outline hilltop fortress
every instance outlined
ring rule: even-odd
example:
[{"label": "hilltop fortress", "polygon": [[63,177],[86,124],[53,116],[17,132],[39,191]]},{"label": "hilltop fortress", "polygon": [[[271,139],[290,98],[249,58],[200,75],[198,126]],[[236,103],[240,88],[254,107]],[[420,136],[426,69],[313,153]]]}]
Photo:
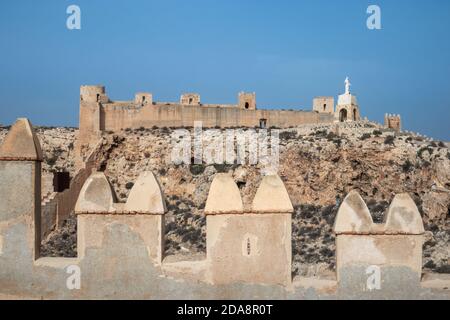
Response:
[{"label": "hilltop fortress", "polygon": [[154,102],[152,93],[136,93],[134,101],[112,101],[108,96],[104,86],[81,86],[80,93],[80,101],[79,146],[82,150],[98,141],[99,134],[104,131],[116,131],[128,128],[175,127],[193,127],[195,121],[201,121],[204,128],[231,128],[235,127],[264,128],[274,127],[281,128],[287,128],[307,124],[332,123],[336,121],[344,122],[360,120],[360,112],[356,97],[350,93],[350,83],[347,77],[345,84],[345,93],[339,96],[338,103],[335,108],[333,97],[318,97],[313,100],[313,107],[311,111],[291,110],[258,110],[256,102],[256,94],[241,92],[238,96],[238,101],[236,105],[213,104],[203,104],[199,94],[191,93],[181,95],[179,102]]}]

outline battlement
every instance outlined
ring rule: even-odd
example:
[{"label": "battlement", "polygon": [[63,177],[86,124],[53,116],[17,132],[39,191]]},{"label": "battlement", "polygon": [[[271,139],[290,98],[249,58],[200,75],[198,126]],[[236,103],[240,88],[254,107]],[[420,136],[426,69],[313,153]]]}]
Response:
[{"label": "battlement", "polygon": [[[155,101],[152,93],[137,93],[132,101],[113,101],[109,99],[104,86],[81,86],[80,91],[80,109],[79,138],[77,148],[77,153],[81,159],[104,131],[110,131],[114,132],[129,128],[134,129],[142,127],[146,128],[159,127],[194,127],[194,122],[201,121],[204,128],[258,127],[265,128],[274,127],[285,128],[297,126],[304,124],[331,123],[335,120],[331,112],[321,113],[310,111],[257,110],[256,101],[256,93],[239,92],[237,104],[210,104],[202,103],[198,93],[187,93],[182,95],[179,102],[165,102]],[[332,103],[327,103],[332,107]],[[76,162],[81,164],[81,160]]]},{"label": "battlement", "polygon": [[109,102],[109,98],[107,97],[105,87],[100,85],[87,85],[85,86],[81,86],[80,89],[80,101],[99,103],[105,103]]},{"label": "battlement", "polygon": [[[112,189],[104,172],[93,172],[83,185],[75,207],[78,223],[78,258],[45,258],[40,255],[40,170],[39,142],[28,121],[23,118],[14,125],[5,141],[6,146],[19,142],[32,147],[9,157],[8,147],[0,146],[0,294],[45,298],[73,299],[92,298],[187,299],[235,298],[298,299],[305,298],[306,291],[319,297],[339,297],[396,298],[434,296],[421,281],[424,229],[421,217],[415,204],[407,194],[397,195],[392,202],[383,224],[374,224],[367,206],[357,192],[351,191],[341,205],[335,223],[337,262],[336,279],[327,279],[329,286],[323,293],[323,281],[309,280],[309,287],[304,279],[293,279],[291,274],[292,254],[292,204],[283,182],[277,174],[264,177],[250,206],[244,206],[239,189],[232,177],[226,174],[217,174],[212,182],[205,205],[207,246],[206,258],[189,259],[166,257],[164,247],[165,205],[164,194],[153,172],[142,172],[136,181],[125,203],[117,203]],[[81,286],[72,291],[68,286],[68,270],[79,270]],[[382,280],[381,285],[369,285],[367,271],[381,272]],[[436,296],[446,296],[444,291]]]}]

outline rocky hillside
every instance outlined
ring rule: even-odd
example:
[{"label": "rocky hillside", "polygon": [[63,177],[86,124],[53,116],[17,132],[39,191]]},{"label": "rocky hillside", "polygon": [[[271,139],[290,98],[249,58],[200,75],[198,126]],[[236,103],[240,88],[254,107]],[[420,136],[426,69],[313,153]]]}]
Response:
[{"label": "rocky hillside", "polygon": [[[381,222],[386,211],[395,194],[407,192],[413,197],[423,216],[427,232],[425,247],[424,267],[430,270],[449,273],[450,241],[450,153],[447,145],[441,142],[429,142],[420,137],[407,134],[396,134],[368,121],[356,124],[309,126],[284,130],[280,134],[280,158],[279,173],[285,184],[295,208],[293,219],[293,233],[294,273],[304,275],[324,274],[334,269],[334,239],[332,227],[339,205],[347,193],[353,189],[358,190],[367,203],[376,221]],[[165,194],[169,212],[166,217],[166,254],[196,254],[205,252],[205,220],[203,210],[211,182],[217,172],[227,172],[233,176],[241,191],[245,205],[249,206],[261,180],[261,166],[239,165],[177,165],[170,161],[170,138],[172,130],[168,128],[141,129],[104,134],[101,160],[98,165],[108,176],[120,202],[124,202],[140,172],[151,169],[158,177]],[[48,254],[74,255],[75,223],[69,221],[66,228],[55,233],[45,248]],[[44,144],[43,150],[54,150],[55,146]],[[67,143],[75,132],[67,130]],[[57,156],[56,164],[63,159]],[[73,161],[68,155],[64,160]]]}]

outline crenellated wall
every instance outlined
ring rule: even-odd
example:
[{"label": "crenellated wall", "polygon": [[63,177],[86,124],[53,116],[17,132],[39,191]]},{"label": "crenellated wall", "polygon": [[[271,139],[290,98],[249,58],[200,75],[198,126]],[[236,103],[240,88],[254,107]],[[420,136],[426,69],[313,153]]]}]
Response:
[{"label": "crenellated wall", "polygon": [[[391,204],[385,224],[374,224],[366,205],[357,192],[351,192],[340,206],[334,229],[337,236],[337,271],[335,279],[305,278],[291,278],[291,223],[292,205],[282,180],[276,175],[264,176],[249,210],[243,204],[239,189],[231,177],[220,173],[214,178],[205,207],[207,218],[207,257],[164,256],[164,216],[166,212],[164,196],[157,178],[150,172],[141,173],[130,193],[126,203],[116,203],[115,196],[106,176],[101,172],[93,172],[83,185],[75,206],[78,222],[78,258],[46,258],[39,255],[40,233],[40,163],[42,159],[39,143],[27,119],[19,119],[0,148],[0,297],[59,299],[114,298],[135,299],[274,299],[371,298],[375,299],[434,298],[448,298],[448,279],[432,282],[421,279],[422,244],[424,231],[421,218],[416,206],[408,195],[398,195]],[[80,287],[71,285],[75,276],[79,281]],[[370,279],[378,273],[380,279]]]},{"label": "crenellated wall", "polygon": [[401,117],[400,115],[386,114],[385,115],[384,120],[384,124],[386,128],[393,129],[398,132],[400,132],[402,129],[402,124]]}]

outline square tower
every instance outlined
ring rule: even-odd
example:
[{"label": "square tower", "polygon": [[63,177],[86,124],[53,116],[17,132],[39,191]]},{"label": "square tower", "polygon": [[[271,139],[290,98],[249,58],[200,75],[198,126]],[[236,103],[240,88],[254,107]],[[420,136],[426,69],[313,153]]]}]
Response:
[{"label": "square tower", "polygon": [[385,115],[384,121],[385,123],[385,127],[389,129],[393,129],[397,132],[400,132],[401,130],[402,125],[401,122],[401,117],[400,115],[386,114]]},{"label": "square tower", "polygon": [[313,111],[315,111],[319,113],[324,113],[333,114],[334,112],[334,98],[332,97],[315,97],[313,100]]},{"label": "square tower", "polygon": [[152,105],[153,103],[153,97],[151,93],[148,93],[140,92],[135,94],[135,104],[141,106]]},{"label": "square tower", "polygon": [[256,110],[256,93],[250,93],[240,92],[238,98],[238,107],[242,109],[251,110]]}]

